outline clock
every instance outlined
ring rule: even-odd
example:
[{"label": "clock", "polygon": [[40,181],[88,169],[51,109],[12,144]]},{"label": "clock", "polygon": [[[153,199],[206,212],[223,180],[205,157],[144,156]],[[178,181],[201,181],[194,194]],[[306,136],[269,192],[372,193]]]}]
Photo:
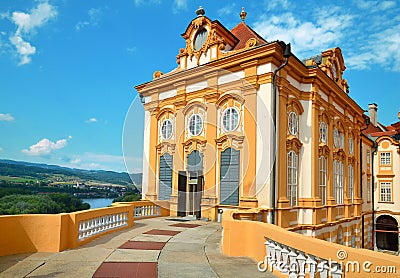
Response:
[{"label": "clock", "polygon": [[197,34],[194,41],[194,49],[197,51],[201,49],[201,48],[204,44],[205,43],[208,36],[208,31],[205,29],[201,29]]}]

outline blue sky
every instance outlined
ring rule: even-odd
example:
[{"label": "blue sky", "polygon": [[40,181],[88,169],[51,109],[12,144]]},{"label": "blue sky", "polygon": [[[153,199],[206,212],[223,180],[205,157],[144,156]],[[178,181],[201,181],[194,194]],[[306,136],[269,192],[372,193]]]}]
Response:
[{"label": "blue sky", "polygon": [[128,140],[126,157],[129,162],[129,172],[141,172],[143,110],[138,102],[133,86],[151,80],[154,70],[168,72],[176,67],[176,55],[185,44],[180,35],[195,16],[195,11],[199,5],[203,6],[209,18],[218,20],[230,29],[240,22],[239,14],[243,5],[248,14],[245,22],[270,41],[277,39],[292,43],[292,52],[301,59],[335,46],[341,47],[347,68],[344,74],[350,84],[350,95],[366,110],[368,103],[375,102],[379,105],[379,121],[386,125],[397,121],[397,113],[400,109],[399,97],[400,89],[400,1],[296,1],[292,0],[264,1],[202,1],[122,0],[118,1],[88,0],[83,1],[73,0],[24,1],[2,0],[0,5],[0,158],[54,164],[78,168],[126,171],[123,157],[122,144],[125,117],[131,105],[129,127],[124,127]]}]

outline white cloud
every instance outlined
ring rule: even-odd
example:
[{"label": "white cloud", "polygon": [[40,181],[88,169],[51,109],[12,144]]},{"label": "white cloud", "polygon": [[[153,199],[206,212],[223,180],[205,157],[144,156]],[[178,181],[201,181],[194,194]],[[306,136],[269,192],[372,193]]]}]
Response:
[{"label": "white cloud", "polygon": [[0,146],[0,152],[4,151],[3,150],[2,146],[1,148]]},{"label": "white cloud", "polygon": [[338,45],[340,40],[346,35],[346,30],[353,25],[353,15],[341,13],[340,9],[334,9],[319,10],[317,15],[311,21],[305,21],[301,20],[295,15],[291,13],[285,13],[278,16],[262,16],[254,25],[254,29],[261,35],[269,41],[282,40],[287,43],[291,42],[293,52],[300,57],[317,54],[316,52],[324,50]]},{"label": "white cloud", "polygon": [[36,52],[36,47],[32,45],[24,39],[24,36],[29,35],[36,32],[36,29],[45,25],[48,21],[57,16],[57,9],[46,1],[38,4],[38,6],[30,11],[30,13],[26,13],[17,11],[13,12],[10,19],[17,27],[17,29],[15,33],[9,37],[10,42],[14,45],[18,54],[20,57],[20,61],[19,65],[27,64],[31,62],[30,56],[34,55]]},{"label": "white cloud", "polygon": [[70,134],[68,137],[68,139],[72,139],[73,138]]},{"label": "white cloud", "polygon": [[98,121],[96,118],[91,118],[87,120],[86,123],[94,123]]},{"label": "white cloud", "polygon": [[178,10],[186,10],[187,8],[187,0],[174,0],[174,7]]},{"label": "white cloud", "polygon": [[89,19],[87,20],[78,22],[75,27],[77,31],[79,31],[83,28],[89,26],[98,26],[99,23],[103,12],[101,8],[91,8],[88,12]]},{"label": "white cloud", "polygon": [[129,47],[126,49],[128,53],[132,53],[136,52],[137,48],[135,46],[133,47]]},{"label": "white cloud", "polygon": [[356,5],[361,9],[363,10],[367,10],[370,14],[371,13],[379,12],[387,10],[396,6],[396,2],[394,1],[368,1],[358,0],[360,1],[356,1]]},{"label": "white cloud", "polygon": [[273,10],[277,8],[280,10],[286,10],[290,6],[290,2],[287,0],[275,0],[273,1],[268,1],[264,2],[267,3],[267,11],[269,11]]},{"label": "white cloud", "polygon": [[16,49],[20,56],[20,60],[19,65],[22,65],[27,64],[31,62],[31,60],[30,56],[35,54],[36,52],[36,47],[32,46],[29,42],[24,41],[22,37],[18,35],[15,34],[15,35],[9,38],[11,43],[15,46]]},{"label": "white cloud", "polygon": [[15,119],[12,115],[7,113],[8,114],[1,114],[0,112],[0,121],[14,121]]},{"label": "white cloud", "polygon": [[161,4],[161,0],[136,0],[134,1],[136,6],[139,6],[145,4]]},{"label": "white cloud", "polygon": [[72,164],[80,164],[81,163],[81,159],[77,158],[72,160],[69,162]]},{"label": "white cloud", "polygon": [[21,151],[27,155],[34,156],[44,156],[49,155],[52,151],[64,148],[67,144],[67,140],[66,139],[62,139],[55,142],[53,142],[46,138],[43,139],[37,143],[29,147],[29,150],[25,149]]},{"label": "white cloud", "polygon": [[217,12],[219,16],[230,15],[234,14],[235,13],[239,14],[241,12],[236,10],[236,5],[235,3],[231,3],[219,9]]}]

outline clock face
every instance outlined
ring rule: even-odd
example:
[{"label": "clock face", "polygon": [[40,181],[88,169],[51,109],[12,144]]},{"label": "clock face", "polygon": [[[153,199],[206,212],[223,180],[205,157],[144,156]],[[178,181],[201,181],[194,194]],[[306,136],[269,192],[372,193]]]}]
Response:
[{"label": "clock face", "polygon": [[200,50],[202,46],[203,46],[206,41],[208,34],[207,30],[206,29],[202,29],[201,32],[200,30],[196,36],[194,43],[194,49],[196,50]]}]

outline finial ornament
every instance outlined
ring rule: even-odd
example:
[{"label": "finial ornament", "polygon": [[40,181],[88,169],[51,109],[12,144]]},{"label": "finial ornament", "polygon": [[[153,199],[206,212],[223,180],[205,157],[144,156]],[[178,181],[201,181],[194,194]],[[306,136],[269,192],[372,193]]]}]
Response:
[{"label": "finial ornament", "polygon": [[244,8],[243,6],[242,8],[242,12],[241,10],[240,16],[242,20],[242,22],[244,22],[247,15],[247,13]]},{"label": "finial ornament", "polygon": [[204,16],[205,15],[205,11],[202,6],[198,6],[200,7],[196,10],[196,14],[199,16]]}]

